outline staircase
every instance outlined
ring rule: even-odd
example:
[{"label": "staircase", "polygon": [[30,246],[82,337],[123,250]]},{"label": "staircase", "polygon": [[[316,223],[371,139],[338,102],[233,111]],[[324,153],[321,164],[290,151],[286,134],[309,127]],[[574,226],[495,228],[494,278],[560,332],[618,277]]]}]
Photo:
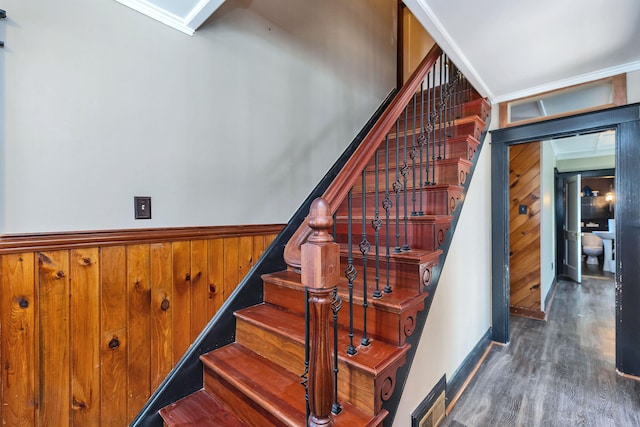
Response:
[{"label": "staircase", "polygon": [[[383,403],[396,391],[398,369],[406,363],[411,348],[406,339],[416,331],[418,313],[423,311],[437,284],[432,281],[432,270],[444,260],[445,241],[460,210],[463,195],[476,159],[489,111],[489,104],[468,86],[459,105],[448,104],[440,108],[440,119],[436,121],[431,113],[424,110],[422,99],[442,99],[442,83],[425,88],[423,83],[409,95],[412,99],[396,117],[382,139],[378,137],[361,173],[352,183],[350,191],[331,208],[335,221],[331,232],[339,246],[341,272],[356,271],[355,275],[340,275],[332,301],[333,315],[326,325],[337,324],[336,341],[329,342],[327,352],[337,352],[337,396],[333,420],[335,426],[381,426],[388,414]],[[298,272],[299,264],[290,263],[289,269],[263,275],[263,302],[235,312],[236,326],[234,342],[202,355],[204,388],[161,409],[160,413],[166,426],[307,426],[307,409],[302,375],[309,364],[305,319],[307,294]],[[420,136],[432,124],[427,137],[432,148]],[[425,69],[436,69],[433,60]],[[420,152],[420,163],[417,156],[420,146],[428,152]]]}]

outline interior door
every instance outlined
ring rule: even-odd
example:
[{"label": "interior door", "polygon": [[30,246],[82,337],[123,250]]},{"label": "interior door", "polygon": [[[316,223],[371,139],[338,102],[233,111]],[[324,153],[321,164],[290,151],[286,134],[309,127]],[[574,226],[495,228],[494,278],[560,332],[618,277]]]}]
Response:
[{"label": "interior door", "polygon": [[581,283],[581,270],[582,256],[581,233],[581,175],[578,174],[565,180],[565,190],[564,188],[565,199],[564,238],[565,242],[564,267],[565,274],[576,282]]}]

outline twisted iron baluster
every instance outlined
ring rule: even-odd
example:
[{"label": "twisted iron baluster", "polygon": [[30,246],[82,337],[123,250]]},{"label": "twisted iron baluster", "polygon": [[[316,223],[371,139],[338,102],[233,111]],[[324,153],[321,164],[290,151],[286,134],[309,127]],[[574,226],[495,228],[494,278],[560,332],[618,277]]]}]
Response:
[{"label": "twisted iron baluster", "polygon": [[380,279],[379,274],[379,234],[382,222],[379,216],[379,150],[376,150],[375,155],[375,199],[374,218],[372,221],[372,226],[374,230],[375,242],[375,289],[372,295],[373,298],[378,299],[382,297],[382,294],[379,287],[379,283]]},{"label": "twisted iron baluster", "polygon": [[386,293],[391,293],[390,278],[390,232],[389,228],[390,216],[390,210],[392,207],[392,203],[389,191],[389,137],[387,133],[385,140],[385,196],[382,205],[385,211],[385,215],[386,219],[385,223],[386,231],[386,242],[385,246],[386,250],[386,283],[384,291]]},{"label": "twisted iron baluster", "polygon": [[436,101],[436,82],[435,78],[436,72],[436,64],[434,64],[432,68],[432,108],[430,116],[431,120],[431,124],[433,127],[431,142],[432,153],[431,158],[431,184],[436,185],[435,167],[436,155],[435,150],[436,128],[438,117]]},{"label": "twisted iron baluster", "polygon": [[421,110],[420,115],[420,134],[418,138],[419,154],[419,173],[420,193],[419,204],[420,208],[418,212],[420,216],[424,215],[423,206],[423,193],[424,193],[423,189],[424,185],[423,176],[423,150],[425,141],[424,130],[424,79],[420,86],[421,97],[420,106]]},{"label": "twisted iron baluster", "polygon": [[335,286],[332,293],[332,301],[331,306],[333,314],[334,344],[334,350],[333,354],[334,364],[333,370],[334,374],[334,396],[335,400],[332,406],[332,413],[339,414],[342,410],[342,406],[338,400],[338,376],[339,370],[338,347],[338,313],[342,306],[342,300],[337,292],[337,286]]},{"label": "twisted iron baluster", "polygon": [[396,165],[395,170],[395,180],[393,184],[393,189],[396,195],[396,200],[395,204],[396,210],[396,216],[395,220],[396,232],[395,236],[396,238],[396,245],[394,249],[394,253],[401,253],[400,238],[400,208],[399,210],[400,202],[400,192],[402,189],[402,184],[399,178],[399,146],[400,142],[399,129],[399,118],[396,122],[396,154],[395,161]]},{"label": "twisted iron baluster", "polygon": [[412,207],[411,216],[417,216],[418,212],[416,208],[417,197],[416,192],[416,159],[419,153],[416,144],[416,123],[417,101],[417,96],[414,91],[412,102],[413,100],[413,108],[412,143],[412,147],[409,155],[412,162],[411,174],[412,176]]},{"label": "twisted iron baluster", "polygon": [[357,272],[353,264],[352,231],[352,189],[350,189],[347,199],[348,201],[348,254],[347,267],[345,271],[345,275],[348,280],[349,300],[349,338],[350,342],[346,352],[350,355],[354,355],[357,353],[357,349],[353,344],[354,331],[353,310],[353,283],[356,277]]},{"label": "twisted iron baluster", "polygon": [[407,214],[408,210],[407,191],[407,175],[409,171],[407,160],[407,133],[408,111],[408,104],[405,108],[404,117],[404,128],[403,161],[402,166],[400,172],[403,178],[403,211],[404,239],[405,243],[402,247],[402,251],[406,251],[409,250],[408,239],[408,218]]},{"label": "twisted iron baluster", "polygon": [[361,340],[361,345],[368,346],[370,342],[367,336],[367,310],[368,306],[367,291],[368,284],[367,277],[367,271],[368,255],[371,246],[367,238],[366,213],[366,168],[362,172],[362,186],[363,190],[362,197],[362,238],[359,247],[362,257],[363,291],[363,336]]},{"label": "twisted iron baluster", "polygon": [[442,160],[442,143],[444,131],[443,118],[443,108],[444,104],[443,97],[443,55],[441,55],[439,59],[439,99],[437,104],[438,122],[439,125],[438,130],[438,160]]},{"label": "twisted iron baluster", "polygon": [[305,348],[304,371],[301,376],[302,380],[301,383],[305,390],[306,414],[306,418],[304,419],[309,419],[310,414],[309,397],[309,371],[310,349],[309,326],[310,321],[309,312],[309,293],[308,288],[306,285],[304,289],[305,301],[305,326],[304,330],[305,336]]}]

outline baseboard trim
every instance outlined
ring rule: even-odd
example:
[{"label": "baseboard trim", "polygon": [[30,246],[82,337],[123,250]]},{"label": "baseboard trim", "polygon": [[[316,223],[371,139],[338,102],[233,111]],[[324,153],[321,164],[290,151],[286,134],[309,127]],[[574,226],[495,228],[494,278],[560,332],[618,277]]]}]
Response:
[{"label": "baseboard trim", "polygon": [[449,413],[468,384],[475,374],[491,347],[492,328],[489,328],[483,336],[470,352],[446,385],[447,407],[447,414]]},{"label": "baseboard trim", "polygon": [[76,231],[57,233],[13,234],[0,236],[0,254],[16,253],[30,251],[59,250],[87,247],[109,246],[139,244],[186,240],[212,239],[226,237],[250,236],[264,234],[279,234],[283,229],[285,224],[267,224],[265,225],[244,225],[222,226],[166,228],[132,229],[94,231]]},{"label": "baseboard trim", "polygon": [[510,314],[522,317],[529,318],[537,320],[542,320],[546,321],[547,317],[546,313],[538,309],[534,309],[523,307],[513,306],[509,306]]}]

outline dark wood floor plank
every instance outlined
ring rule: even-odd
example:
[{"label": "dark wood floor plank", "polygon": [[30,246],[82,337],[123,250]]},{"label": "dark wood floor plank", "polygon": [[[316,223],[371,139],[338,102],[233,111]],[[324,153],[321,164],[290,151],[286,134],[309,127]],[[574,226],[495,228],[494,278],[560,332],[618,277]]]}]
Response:
[{"label": "dark wood floor plank", "polygon": [[640,426],[640,383],[618,375],[615,368],[615,285],[610,277],[585,277],[582,284],[561,280],[547,322],[511,316],[512,342],[505,346],[494,345],[476,374],[442,425],[446,427],[477,426]]}]

